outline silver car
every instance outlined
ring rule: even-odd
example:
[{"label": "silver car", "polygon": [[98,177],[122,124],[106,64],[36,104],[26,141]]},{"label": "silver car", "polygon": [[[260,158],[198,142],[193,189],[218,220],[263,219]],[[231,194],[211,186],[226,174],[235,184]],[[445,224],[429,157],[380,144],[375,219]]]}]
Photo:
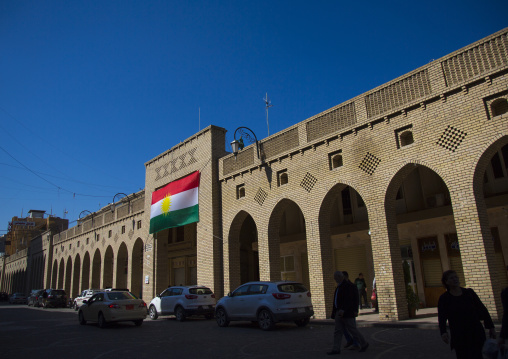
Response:
[{"label": "silver car", "polygon": [[129,292],[113,291],[108,292],[102,292],[94,294],[90,299],[84,300],[78,311],[78,317],[80,325],[85,325],[88,321],[97,322],[100,328],[106,327],[108,323],[114,322],[133,321],[136,326],[141,326],[147,315],[147,307],[145,302],[141,299],[137,298]]},{"label": "silver car", "polygon": [[222,298],[217,302],[215,314],[217,323],[220,327],[225,327],[229,325],[230,321],[257,321],[261,329],[266,330],[270,330],[274,328],[275,323],[283,321],[293,321],[299,326],[303,326],[307,325],[310,319],[314,314],[310,293],[302,283],[284,281],[276,282],[261,281],[259,282],[249,282],[239,287],[233,292]]}]

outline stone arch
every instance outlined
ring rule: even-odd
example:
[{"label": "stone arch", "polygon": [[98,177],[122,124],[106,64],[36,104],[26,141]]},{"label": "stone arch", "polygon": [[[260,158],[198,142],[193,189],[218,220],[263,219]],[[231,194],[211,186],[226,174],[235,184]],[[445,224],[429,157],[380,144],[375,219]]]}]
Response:
[{"label": "stone arch", "polygon": [[143,251],[144,247],[143,242],[139,236],[135,241],[132,249],[131,260],[131,287],[130,289],[133,294],[142,298],[143,288]]},{"label": "stone arch", "polygon": [[52,274],[50,286],[52,288],[57,288],[58,286],[57,280],[58,278],[58,262],[56,259],[53,262],[51,274],[52,272]]},{"label": "stone arch", "polygon": [[65,270],[65,274],[64,279],[65,277],[64,283],[64,287],[63,287],[65,291],[69,297],[71,296],[71,292],[72,274],[72,259],[69,255],[67,262]]},{"label": "stone arch", "polygon": [[108,246],[105,251],[103,263],[104,263],[103,268],[103,279],[102,283],[104,288],[112,288],[113,286],[113,275],[114,259],[114,255],[113,250],[111,246]]},{"label": "stone arch", "polygon": [[97,248],[94,254],[93,259],[91,264],[92,268],[91,288],[101,288],[101,281],[100,283],[101,275],[101,269],[102,265],[101,258],[101,254],[99,248]]},{"label": "stone arch", "polygon": [[[229,291],[233,290],[241,284],[250,281],[259,280],[259,257],[257,249],[258,235],[256,225],[251,215],[247,212],[242,210],[236,215],[231,224],[229,232],[227,253],[230,259],[225,263],[229,278]],[[252,249],[255,244],[256,250]]]},{"label": "stone arch", "polygon": [[71,293],[69,293],[69,296],[73,298],[77,297],[80,292],[84,289],[87,289],[85,288],[81,288],[80,285],[79,281],[81,276],[81,258],[79,254],[77,254],[74,261],[72,285]]},{"label": "stone arch", "polygon": [[60,261],[58,269],[58,282],[57,289],[63,289],[64,285],[65,264],[65,263],[63,258],[61,258]]},{"label": "stone arch", "polygon": [[81,285],[81,291],[88,289],[91,287],[90,282],[90,272],[91,274],[90,265],[90,255],[88,251],[84,253],[82,266]]},{"label": "stone arch", "polygon": [[120,288],[128,288],[127,280],[128,276],[129,258],[126,243],[122,242],[118,250],[116,266],[116,282],[115,287]]},{"label": "stone arch", "polygon": [[279,280],[284,279],[293,280],[297,280],[309,286],[309,276],[305,217],[299,205],[295,201],[285,198],[279,201],[275,206],[272,211],[268,221],[268,230],[267,247],[262,250],[269,252],[264,257],[269,259],[269,272],[260,273],[261,280]]}]

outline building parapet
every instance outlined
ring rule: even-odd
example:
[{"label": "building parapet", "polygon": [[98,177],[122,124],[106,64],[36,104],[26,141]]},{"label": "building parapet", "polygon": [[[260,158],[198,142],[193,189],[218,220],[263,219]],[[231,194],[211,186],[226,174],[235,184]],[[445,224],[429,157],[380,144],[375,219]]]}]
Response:
[{"label": "building parapet", "polygon": [[335,138],[341,138],[351,134],[356,135],[358,131],[368,128],[372,129],[376,123],[389,122],[391,118],[418,108],[425,109],[426,105],[437,100],[446,101],[447,96],[458,91],[467,91],[468,86],[485,82],[491,82],[492,78],[508,71],[508,27],[494,34],[456,51],[334,107],[260,141],[261,159],[256,158],[255,144],[248,146],[236,155],[231,154],[219,159],[219,171],[221,181],[237,174],[282,157],[301,152],[321,142],[327,142]]}]

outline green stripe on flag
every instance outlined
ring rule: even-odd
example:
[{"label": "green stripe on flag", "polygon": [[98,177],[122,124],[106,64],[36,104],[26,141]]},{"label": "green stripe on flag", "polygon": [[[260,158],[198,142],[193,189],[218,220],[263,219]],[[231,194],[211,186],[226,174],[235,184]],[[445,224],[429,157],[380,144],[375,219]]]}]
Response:
[{"label": "green stripe on flag", "polygon": [[150,228],[149,232],[150,234],[154,233],[170,228],[181,226],[199,221],[199,204],[179,210],[175,211],[171,211],[166,215],[160,215],[151,219],[150,222]]}]

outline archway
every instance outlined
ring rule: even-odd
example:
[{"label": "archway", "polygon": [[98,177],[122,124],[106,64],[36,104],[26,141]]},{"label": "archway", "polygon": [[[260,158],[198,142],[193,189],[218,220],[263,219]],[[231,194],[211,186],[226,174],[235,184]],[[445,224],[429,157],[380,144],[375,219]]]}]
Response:
[{"label": "archway", "polygon": [[77,297],[81,290],[85,289],[87,288],[81,288],[79,283],[81,271],[81,261],[79,253],[75,258],[74,263],[73,277],[72,284],[72,289],[70,294],[69,295],[73,298]]},{"label": "archway", "polygon": [[63,257],[60,261],[58,272],[58,284],[57,289],[63,289],[64,285],[64,279],[65,265]]},{"label": "archway", "polygon": [[71,296],[71,292],[72,272],[72,260],[70,256],[69,256],[67,260],[66,268],[65,273],[65,278],[64,289],[68,296],[70,297]]},{"label": "archway", "polygon": [[96,249],[92,262],[92,274],[91,287],[94,288],[101,288],[100,278],[101,276],[101,257],[100,250]]},{"label": "archway", "polygon": [[50,286],[50,288],[57,288],[58,286],[57,280],[58,276],[58,263],[56,259],[55,259],[53,263],[51,272],[52,274]]},{"label": "archway", "polygon": [[282,199],[273,210],[269,220],[268,231],[268,240],[270,264],[270,280],[293,280],[301,282],[308,288],[310,287],[309,267],[308,260],[305,221],[302,211],[296,203],[288,199]]},{"label": "archway", "polygon": [[127,278],[129,262],[128,259],[128,252],[126,244],[122,242],[118,251],[117,257],[116,276],[116,282],[115,286],[118,288],[127,288]]},{"label": "archway", "polygon": [[104,259],[103,280],[103,287],[106,288],[111,288],[113,285],[113,267],[114,257],[113,250],[111,246],[108,246],[105,253]]},{"label": "archway", "polygon": [[133,294],[142,298],[143,290],[143,241],[138,237],[135,242],[132,250],[131,263],[132,272],[131,273],[131,291]]},{"label": "archway", "polygon": [[[85,290],[90,288],[90,256],[88,252],[86,252],[83,259],[83,263],[81,279],[81,291]],[[96,289],[98,288],[93,288]]]}]

